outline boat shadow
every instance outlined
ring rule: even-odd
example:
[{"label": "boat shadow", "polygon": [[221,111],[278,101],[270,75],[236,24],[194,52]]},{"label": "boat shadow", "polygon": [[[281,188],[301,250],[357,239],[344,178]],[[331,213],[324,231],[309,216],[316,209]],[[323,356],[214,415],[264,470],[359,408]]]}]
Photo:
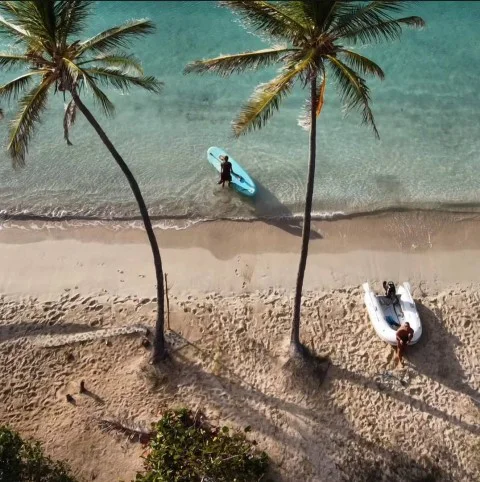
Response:
[{"label": "boat shadow", "polygon": [[406,355],[408,360],[419,372],[445,386],[470,397],[477,407],[480,407],[480,393],[469,385],[463,368],[456,354],[458,349],[462,344],[461,339],[447,330],[441,309],[437,308],[431,309],[426,306],[419,300],[415,300],[417,309],[422,323],[422,336],[418,343],[409,347]]},{"label": "boat shadow", "polygon": [[[294,236],[301,237],[303,226],[303,217],[296,217],[293,212],[278,199],[278,197],[263,184],[257,180],[254,181],[257,187],[257,193],[255,197],[252,201],[255,208],[255,213],[257,218],[266,224],[273,226],[286,232]],[[310,240],[324,239],[321,233],[311,228],[310,233]]]}]

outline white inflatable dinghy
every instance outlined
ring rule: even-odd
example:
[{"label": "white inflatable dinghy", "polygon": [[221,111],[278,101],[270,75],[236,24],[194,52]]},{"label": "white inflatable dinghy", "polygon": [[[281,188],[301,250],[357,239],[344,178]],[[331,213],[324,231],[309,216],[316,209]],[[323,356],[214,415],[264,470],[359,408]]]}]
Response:
[{"label": "white inflatable dinghy", "polygon": [[422,326],[411,292],[410,284],[406,281],[396,289],[396,295],[392,297],[377,295],[371,290],[368,281],[362,285],[365,292],[364,297],[364,301],[373,327],[379,337],[384,341],[392,345],[397,345],[396,338],[396,332],[402,323],[408,322],[414,331],[413,337],[410,344],[415,344],[420,339],[422,332]]}]

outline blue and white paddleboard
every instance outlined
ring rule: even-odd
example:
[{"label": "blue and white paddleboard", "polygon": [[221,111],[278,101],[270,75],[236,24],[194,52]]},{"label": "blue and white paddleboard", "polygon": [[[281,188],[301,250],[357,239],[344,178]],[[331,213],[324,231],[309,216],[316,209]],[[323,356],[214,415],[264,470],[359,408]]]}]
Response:
[{"label": "blue and white paddleboard", "polygon": [[247,196],[254,196],[256,192],[256,186],[254,182],[245,170],[229,155],[222,149],[218,147],[210,147],[207,152],[207,158],[210,164],[220,173],[221,171],[221,163],[220,156],[228,155],[230,161],[232,165],[233,171],[236,175],[232,174],[232,178],[231,185],[240,193]]}]

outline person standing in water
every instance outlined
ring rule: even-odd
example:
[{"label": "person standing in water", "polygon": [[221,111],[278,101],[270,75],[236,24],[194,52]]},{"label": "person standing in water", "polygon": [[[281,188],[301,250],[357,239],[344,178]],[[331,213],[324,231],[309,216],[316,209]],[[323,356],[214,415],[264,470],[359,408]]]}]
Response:
[{"label": "person standing in water", "polygon": [[229,188],[231,184],[232,175],[239,177],[238,175],[233,172],[233,168],[228,156],[229,155],[224,155],[226,156],[219,156],[219,158],[222,162],[221,167],[221,176],[219,181],[218,184],[221,184],[223,188],[226,181],[228,184]]}]

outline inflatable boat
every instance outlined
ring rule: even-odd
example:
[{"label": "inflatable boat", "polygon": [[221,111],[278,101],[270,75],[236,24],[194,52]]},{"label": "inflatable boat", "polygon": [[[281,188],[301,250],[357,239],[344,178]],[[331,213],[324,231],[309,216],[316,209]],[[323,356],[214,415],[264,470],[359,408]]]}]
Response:
[{"label": "inflatable boat", "polygon": [[[408,322],[414,331],[413,337],[410,344],[415,344],[420,339],[422,332],[422,328],[421,321],[411,294],[410,283],[404,282],[389,295],[377,295],[371,289],[368,282],[362,285],[365,293],[364,300],[372,326],[379,337],[384,341],[392,345],[397,345],[396,338],[396,332],[402,323]],[[394,286],[390,281],[389,285]]]}]

